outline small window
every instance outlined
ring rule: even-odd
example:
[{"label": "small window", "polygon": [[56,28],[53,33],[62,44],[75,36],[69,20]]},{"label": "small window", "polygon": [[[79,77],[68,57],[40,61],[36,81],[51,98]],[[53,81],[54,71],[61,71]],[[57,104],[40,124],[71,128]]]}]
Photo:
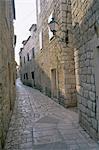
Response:
[{"label": "small window", "polygon": [[32,55],[34,59],[35,57],[34,47],[32,50]]},{"label": "small window", "polygon": [[[49,27],[48,26],[49,34],[49,40],[50,40],[54,37],[54,33],[51,31]],[[48,19],[48,23],[50,23],[51,22],[53,17],[54,17],[54,13],[52,12],[49,17]]]},{"label": "small window", "polygon": [[22,59],[20,55],[20,65],[22,68]]},{"label": "small window", "polygon": [[31,72],[32,78],[34,81],[34,72]]},{"label": "small window", "polygon": [[68,33],[68,29],[66,32],[66,44],[70,43],[69,42]]},{"label": "small window", "polygon": [[26,73],[26,78],[28,81],[28,73]]},{"label": "small window", "polygon": [[29,55],[29,53],[27,53],[27,61],[29,61],[30,60]]},{"label": "small window", "polygon": [[25,78],[25,73],[24,75],[24,80]]}]

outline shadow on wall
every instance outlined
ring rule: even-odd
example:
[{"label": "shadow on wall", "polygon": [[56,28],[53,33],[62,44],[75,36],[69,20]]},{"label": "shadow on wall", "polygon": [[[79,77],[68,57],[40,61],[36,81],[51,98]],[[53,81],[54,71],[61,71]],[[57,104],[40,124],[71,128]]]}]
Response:
[{"label": "shadow on wall", "polygon": [[[59,84],[59,80],[57,80],[58,72],[57,68],[50,70],[51,75],[49,78],[46,72],[44,71],[43,66],[43,64],[41,69],[40,64],[39,66],[38,62],[35,61],[35,65],[34,80],[34,84],[31,84],[29,81],[29,79],[25,80],[22,79],[22,82],[26,85],[34,88],[39,90],[39,91],[43,93],[49,97],[53,99],[58,103],[64,106],[65,107],[66,107],[65,104],[66,97],[64,93],[60,90]],[[56,72],[53,76],[52,78],[52,73],[51,73],[54,69]],[[68,100],[68,95],[67,98]]]}]

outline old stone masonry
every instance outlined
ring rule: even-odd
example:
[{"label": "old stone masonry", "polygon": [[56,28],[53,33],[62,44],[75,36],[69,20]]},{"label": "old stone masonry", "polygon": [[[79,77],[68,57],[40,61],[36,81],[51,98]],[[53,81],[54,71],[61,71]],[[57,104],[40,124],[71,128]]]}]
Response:
[{"label": "old stone masonry", "polygon": [[17,96],[14,110],[9,129],[7,137],[6,142],[5,150],[99,150],[99,145],[89,137],[87,133],[79,126],[78,121],[78,115],[74,111],[66,109],[62,106],[53,101],[49,98],[38,91],[29,87],[23,85],[20,81],[21,80],[17,80]]},{"label": "old stone masonry", "polygon": [[88,132],[90,136],[98,140],[99,140],[99,0],[36,0],[36,14],[37,22],[36,24],[32,24],[29,30],[30,32],[30,36],[22,41],[22,46],[19,53],[20,59],[20,77],[22,82],[27,85],[34,87],[50,97],[57,102],[65,107],[78,107],[79,113],[79,122],[82,127]]}]

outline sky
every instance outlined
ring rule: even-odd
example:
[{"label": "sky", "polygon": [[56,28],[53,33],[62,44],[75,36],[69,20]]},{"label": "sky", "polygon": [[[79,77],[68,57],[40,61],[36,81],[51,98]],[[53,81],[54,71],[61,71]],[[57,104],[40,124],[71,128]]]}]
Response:
[{"label": "sky", "polygon": [[27,39],[30,34],[29,29],[31,26],[31,25],[36,23],[36,0],[15,0],[16,16],[16,21],[14,22],[15,32],[16,36],[17,34],[17,41],[15,51],[15,59],[18,64],[19,64],[19,53],[20,49],[22,46],[22,41]]}]

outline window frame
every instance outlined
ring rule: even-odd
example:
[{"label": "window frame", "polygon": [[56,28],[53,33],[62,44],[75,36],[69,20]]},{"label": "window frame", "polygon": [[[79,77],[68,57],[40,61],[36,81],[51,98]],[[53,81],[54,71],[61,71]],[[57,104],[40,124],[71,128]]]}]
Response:
[{"label": "window frame", "polygon": [[28,52],[27,55],[27,61],[30,61],[30,57]]},{"label": "window frame", "polygon": [[32,57],[35,58],[35,48],[33,46],[32,51]]},{"label": "window frame", "polygon": [[[50,29],[48,25],[48,29],[49,41],[50,41],[54,38],[54,34]],[[50,14],[50,16],[48,18],[48,23],[52,21],[52,19],[54,16],[54,12],[53,10]]]},{"label": "window frame", "polygon": [[35,78],[34,71],[31,72],[32,77],[33,81]]}]

